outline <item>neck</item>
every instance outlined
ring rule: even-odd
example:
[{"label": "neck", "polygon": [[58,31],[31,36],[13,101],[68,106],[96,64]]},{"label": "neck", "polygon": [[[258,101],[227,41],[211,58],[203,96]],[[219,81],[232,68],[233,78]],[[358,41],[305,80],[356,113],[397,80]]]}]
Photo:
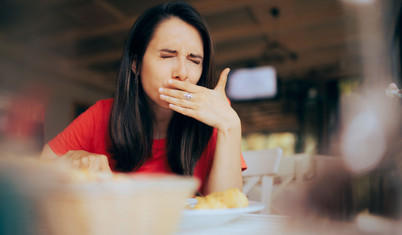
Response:
[{"label": "neck", "polygon": [[171,119],[173,115],[173,111],[159,106],[155,107],[154,108],[155,118],[154,133],[154,137],[152,138],[157,139],[166,138],[169,125]]}]

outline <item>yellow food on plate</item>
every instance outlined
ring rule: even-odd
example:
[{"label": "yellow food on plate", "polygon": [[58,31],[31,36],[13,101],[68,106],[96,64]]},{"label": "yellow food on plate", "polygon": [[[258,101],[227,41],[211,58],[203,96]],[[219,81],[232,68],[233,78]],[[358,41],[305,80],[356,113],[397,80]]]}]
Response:
[{"label": "yellow food on plate", "polygon": [[220,200],[214,197],[196,197],[197,201],[197,204],[195,205],[193,209],[221,209],[228,208],[228,206],[220,201]]},{"label": "yellow food on plate", "polygon": [[249,204],[248,197],[239,190],[235,188],[231,188],[221,192],[218,192],[212,193],[204,197],[196,197],[197,201],[197,204],[192,208],[195,209],[213,209],[236,208],[240,208],[247,207]]}]

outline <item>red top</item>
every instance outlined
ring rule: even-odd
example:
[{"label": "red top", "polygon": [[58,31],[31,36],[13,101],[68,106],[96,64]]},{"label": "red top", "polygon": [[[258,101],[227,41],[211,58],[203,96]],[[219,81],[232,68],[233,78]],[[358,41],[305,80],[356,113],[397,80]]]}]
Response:
[{"label": "red top", "polygon": [[[84,150],[93,153],[106,155],[109,160],[109,164],[112,170],[114,170],[116,163],[114,159],[112,159],[108,149],[111,143],[108,126],[109,126],[109,118],[114,99],[105,99],[97,102],[77,118],[66,128],[48,143],[51,149],[59,156],[63,155],[70,150]],[[166,139],[157,139],[153,141],[152,153],[152,157],[147,160],[135,173],[172,173],[169,164],[168,166],[166,151]],[[213,134],[204,152],[195,167],[194,172],[194,176],[199,179],[201,183],[200,188],[204,185],[206,179],[210,172],[215,151],[217,132],[215,128]],[[245,170],[247,167],[242,156],[241,160],[242,170]]]}]

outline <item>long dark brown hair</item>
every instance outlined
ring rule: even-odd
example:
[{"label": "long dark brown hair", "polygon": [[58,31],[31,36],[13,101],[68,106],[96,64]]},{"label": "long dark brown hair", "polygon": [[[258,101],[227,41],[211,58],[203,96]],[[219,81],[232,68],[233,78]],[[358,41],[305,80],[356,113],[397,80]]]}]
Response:
[{"label": "long dark brown hair", "polygon": [[[213,75],[213,49],[211,39],[206,25],[198,12],[190,5],[181,1],[176,1],[151,7],[140,15],[134,24],[126,40],[116,84],[116,91],[109,123],[109,128],[111,139],[111,147],[110,152],[116,163],[116,170],[126,172],[138,170],[147,159],[151,157],[154,132],[155,117],[141,85],[140,70],[144,54],[156,28],[164,21],[172,17],[176,17],[191,25],[199,31],[203,42],[204,58],[201,77],[197,85],[212,88],[216,87],[217,81]],[[196,164],[205,149],[212,134],[213,128],[194,119],[175,112],[170,122],[167,135],[166,149],[169,166],[174,173],[185,175],[192,175]],[[136,73],[132,71],[132,64],[135,60]]]}]

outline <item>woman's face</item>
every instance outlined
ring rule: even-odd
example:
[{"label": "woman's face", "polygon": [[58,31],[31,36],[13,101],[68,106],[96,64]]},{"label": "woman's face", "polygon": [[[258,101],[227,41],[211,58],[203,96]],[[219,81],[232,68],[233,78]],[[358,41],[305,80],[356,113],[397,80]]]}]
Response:
[{"label": "woman's face", "polygon": [[159,26],[155,30],[154,34],[145,52],[140,70],[141,80],[143,88],[146,94],[151,101],[152,105],[156,104],[169,110],[168,103],[160,99],[158,89],[161,87],[166,87],[167,80],[172,78],[175,79],[186,80],[194,84],[198,82],[202,73],[204,53],[203,52],[203,41],[197,29],[178,18],[172,17],[161,22]]}]

